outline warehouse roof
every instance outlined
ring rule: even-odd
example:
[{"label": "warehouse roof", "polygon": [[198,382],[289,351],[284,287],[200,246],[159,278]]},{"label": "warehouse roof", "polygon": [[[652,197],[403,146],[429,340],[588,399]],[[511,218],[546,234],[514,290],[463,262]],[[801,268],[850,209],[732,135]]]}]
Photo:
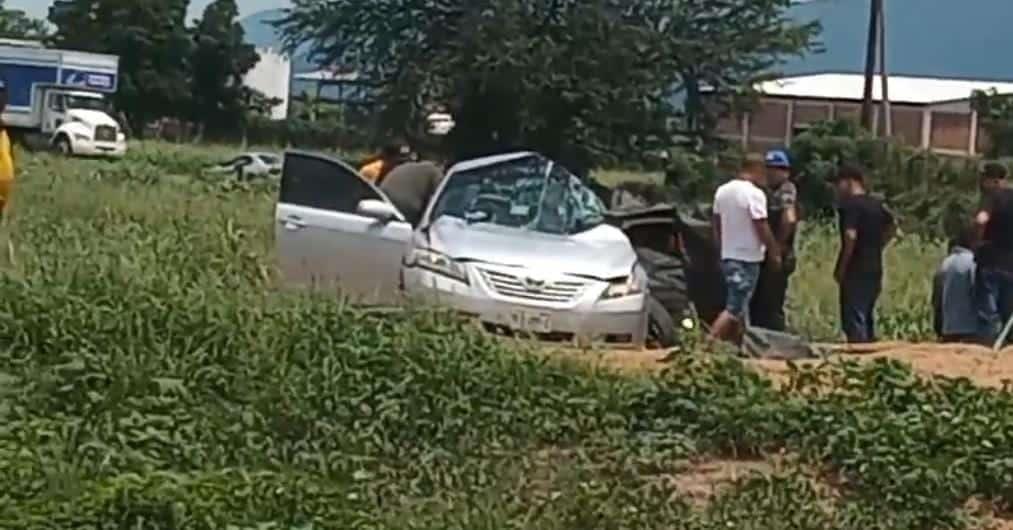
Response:
[{"label": "warehouse roof", "polygon": [[360,80],[360,74],[357,72],[340,72],[332,70],[318,70],[318,71],[296,74],[293,79],[300,81],[313,81],[326,83],[329,82],[333,83],[354,82]]},{"label": "warehouse roof", "polygon": [[[1013,83],[1009,82],[898,76],[889,76],[889,94],[891,102],[924,105],[969,99],[974,91],[979,90],[986,91],[994,89],[1000,93],[1013,93]],[[777,97],[806,98],[859,101],[863,99],[864,85],[864,76],[860,74],[844,73],[822,73],[820,74],[793,76],[757,84],[756,88],[764,94]],[[881,84],[877,76],[873,96],[876,101],[881,100]]]}]

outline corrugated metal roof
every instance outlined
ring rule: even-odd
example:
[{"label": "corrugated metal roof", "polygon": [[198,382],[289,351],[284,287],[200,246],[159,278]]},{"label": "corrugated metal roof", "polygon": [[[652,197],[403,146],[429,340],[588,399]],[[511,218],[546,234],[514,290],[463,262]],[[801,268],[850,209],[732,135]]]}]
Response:
[{"label": "corrugated metal roof", "polygon": [[336,83],[349,82],[354,82],[360,80],[360,74],[357,72],[339,72],[331,70],[318,70],[318,71],[296,74],[294,77],[295,80],[303,81],[330,82]]},{"label": "corrugated metal roof", "polygon": [[[889,94],[891,102],[924,105],[969,99],[974,91],[995,89],[1000,93],[1013,93],[1013,83],[1005,82],[898,76],[889,76]],[[860,74],[840,73],[823,73],[819,74],[788,77],[758,84],[756,89],[767,95],[781,97],[831,99],[859,101],[863,99],[864,85],[864,76]],[[878,101],[881,99],[881,83],[878,76],[874,86],[873,98]]]}]

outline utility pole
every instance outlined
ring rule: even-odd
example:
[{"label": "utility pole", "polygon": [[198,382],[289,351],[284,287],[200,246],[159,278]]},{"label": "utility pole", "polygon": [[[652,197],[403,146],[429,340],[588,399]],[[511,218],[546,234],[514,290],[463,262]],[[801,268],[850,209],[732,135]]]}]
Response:
[{"label": "utility pole", "polygon": [[889,75],[887,70],[886,53],[886,21],[884,0],[876,0],[879,5],[878,26],[878,35],[879,63],[882,87],[882,107],[884,119],[884,137],[892,137],[893,133],[893,127],[891,107],[889,96]]},{"label": "utility pole", "polygon": [[861,125],[869,131],[873,131],[873,89],[876,65],[879,22],[879,15],[881,11],[881,0],[870,0],[870,18],[868,32],[865,72],[865,81],[863,102],[861,114]]}]

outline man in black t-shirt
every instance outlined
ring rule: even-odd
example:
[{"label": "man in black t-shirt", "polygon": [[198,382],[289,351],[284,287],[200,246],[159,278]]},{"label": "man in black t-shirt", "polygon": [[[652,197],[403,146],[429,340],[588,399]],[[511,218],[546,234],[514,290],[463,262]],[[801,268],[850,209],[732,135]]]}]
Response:
[{"label": "man in black t-shirt", "polygon": [[839,218],[841,245],[835,272],[835,279],[839,286],[842,327],[849,343],[869,343],[875,341],[875,306],[882,288],[883,265],[882,255],[884,249],[895,233],[895,218],[880,200],[869,195],[865,186],[864,172],[855,166],[845,165],[840,168],[834,180],[839,203]]},{"label": "man in black t-shirt", "polygon": [[1003,324],[1013,316],[1013,190],[1007,185],[1007,168],[999,163],[988,163],[983,168],[980,178],[982,204],[975,218],[975,259],[979,270],[976,288],[976,302],[982,337],[990,342],[995,340]]}]

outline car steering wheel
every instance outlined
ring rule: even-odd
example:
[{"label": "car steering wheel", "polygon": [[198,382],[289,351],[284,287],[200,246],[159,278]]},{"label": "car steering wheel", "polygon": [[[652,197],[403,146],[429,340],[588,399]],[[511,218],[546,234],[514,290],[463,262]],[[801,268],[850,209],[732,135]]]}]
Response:
[{"label": "car steering wheel", "polygon": [[510,210],[510,199],[501,195],[495,194],[478,194],[472,201],[468,209],[469,212],[481,212],[489,215],[488,222],[504,221]]}]

